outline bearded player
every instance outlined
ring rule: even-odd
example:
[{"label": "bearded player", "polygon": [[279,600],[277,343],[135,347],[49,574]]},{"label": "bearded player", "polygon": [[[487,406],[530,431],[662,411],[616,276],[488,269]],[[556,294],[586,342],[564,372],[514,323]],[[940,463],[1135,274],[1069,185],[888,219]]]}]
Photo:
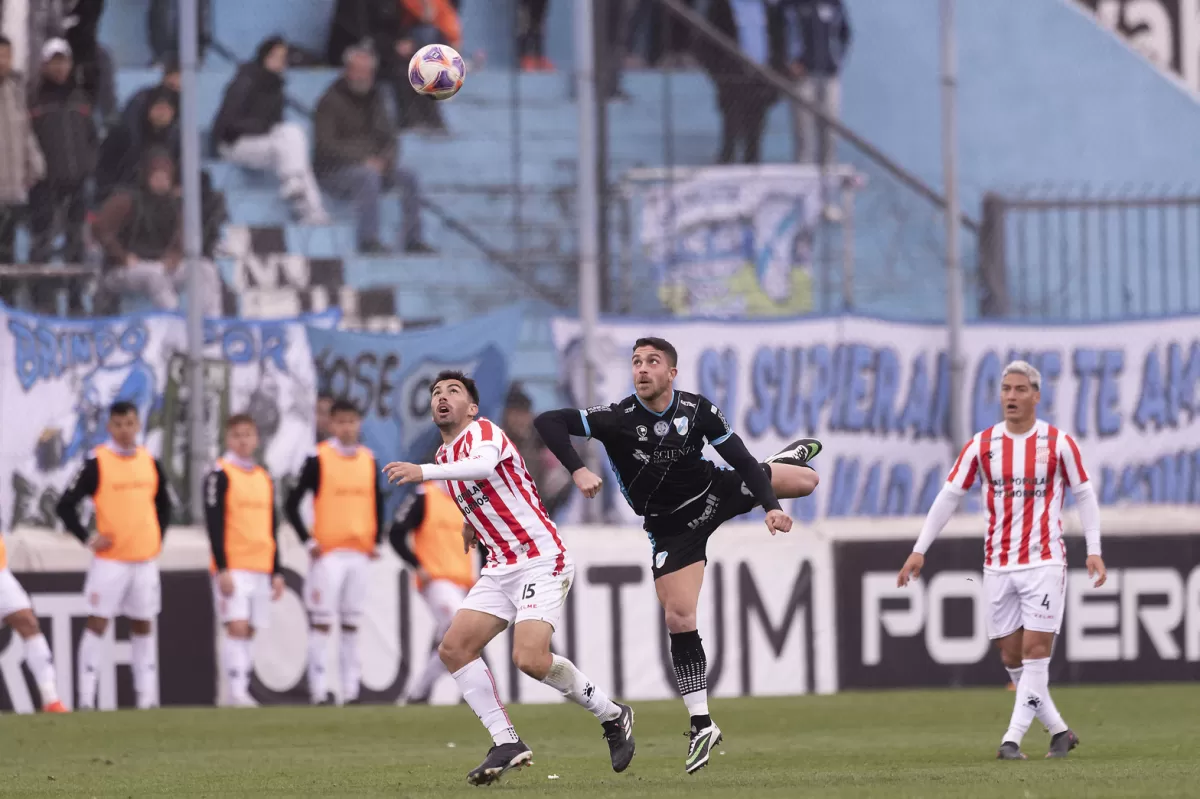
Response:
[{"label": "bearded player", "polygon": [[[821,444],[813,439],[797,440],[762,464],[756,461],[719,409],[702,395],[674,390],[678,358],[675,348],[663,338],[638,338],[631,357],[635,393],[612,405],[551,411],[540,415],[534,425],[547,447],[571,473],[576,486],[589,498],[597,495],[603,480],[586,468],[570,441],[571,436],[594,438],[604,445],[628,503],[643,519],[653,550],[652,570],[657,595],[664,611],[678,687],[690,717],[689,746],[684,769],[690,774],[707,765],[712,748],[722,740],[722,732],[708,713],[707,660],[697,628],[697,608],[705,569],[707,539],[725,522],[760,505],[767,511],[766,526],[771,534],[790,531],[792,520],[779,505],[779,499],[809,496],[818,484],[817,474],[806,464],[820,452]],[[710,443],[733,470],[719,469],[702,455],[705,442]]]},{"label": "bearded player", "polygon": [[996,757],[1002,760],[1024,760],[1020,742],[1036,716],[1052,735],[1047,758],[1064,758],[1080,741],[1060,715],[1048,691],[1049,666],[1055,637],[1061,626],[1065,601],[1066,564],[1061,515],[1065,484],[1073,488],[1086,541],[1086,567],[1097,588],[1106,582],[1106,568],[1101,556],[1099,504],[1074,438],[1035,416],[1040,396],[1040,372],[1025,361],[1014,361],[1003,370],[1001,386],[1003,421],[974,435],[964,448],[932,506],[912,553],[897,576],[900,587],[921,574],[926,552],[956,510],[960,499],[978,480],[981,485],[988,525],[984,546],[984,588],[989,601],[988,628],[1016,688],[1015,707]]},{"label": "bearded player", "polygon": [[615,703],[567,659],[550,652],[550,643],[574,576],[574,565],[564,547],[519,453],[501,429],[478,415],[479,394],[474,381],[460,372],[442,371],[431,385],[432,414],[443,441],[433,464],[389,463],[385,469],[391,483],[403,484],[442,480],[469,524],[462,531],[465,552],[479,539],[488,551],[480,577],[468,593],[438,648],[440,656],[465,698],[495,742],[482,763],[467,775],[472,785],[492,784],[507,770],[531,763],[532,750],[519,738],[498,695],[495,680],[480,655],[489,642],[513,624],[513,661],[522,672],[552,687],[593,713],[602,724],[614,771],[623,772],[634,756],[633,713],[630,707]]}]

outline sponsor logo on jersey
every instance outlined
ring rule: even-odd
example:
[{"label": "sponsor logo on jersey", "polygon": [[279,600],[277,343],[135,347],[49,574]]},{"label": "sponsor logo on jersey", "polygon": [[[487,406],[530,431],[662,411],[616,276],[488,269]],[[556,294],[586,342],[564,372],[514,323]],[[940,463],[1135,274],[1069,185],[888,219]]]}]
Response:
[{"label": "sponsor logo on jersey", "polygon": [[668,556],[668,551],[663,551],[656,554],[655,559],[655,568],[661,569],[663,566]]},{"label": "sponsor logo on jersey", "polygon": [[688,425],[689,421],[687,417],[679,417],[672,420],[677,430],[680,435],[686,435],[688,430]]},{"label": "sponsor logo on jersey", "polygon": [[624,409],[624,413],[627,414],[632,413],[635,409],[636,406],[630,406]]},{"label": "sponsor logo on jersey", "polygon": [[597,413],[610,411],[612,409],[608,406],[601,405],[599,406],[594,406],[587,408],[585,412],[588,414],[592,414]]},{"label": "sponsor logo on jersey", "polygon": [[661,438],[662,437],[667,435],[669,431],[669,425],[665,420],[661,420],[655,423],[654,430],[655,435]]},{"label": "sponsor logo on jersey", "polygon": [[633,457],[637,460],[643,463],[648,464],[650,461],[650,456],[646,454],[646,453],[639,449],[635,449],[633,452]]},{"label": "sponsor logo on jersey", "polygon": [[688,528],[694,530],[714,516],[719,500],[718,496],[711,493],[706,496],[706,505],[704,510],[699,517],[688,523]]},{"label": "sponsor logo on jersey", "polygon": [[680,400],[679,404],[685,407],[695,408],[698,406],[694,403],[689,401],[684,400]]},{"label": "sponsor logo on jersey", "polygon": [[648,441],[648,437],[649,433],[648,428],[644,425],[638,425],[636,428],[636,432],[638,436],[639,441],[644,442]]}]

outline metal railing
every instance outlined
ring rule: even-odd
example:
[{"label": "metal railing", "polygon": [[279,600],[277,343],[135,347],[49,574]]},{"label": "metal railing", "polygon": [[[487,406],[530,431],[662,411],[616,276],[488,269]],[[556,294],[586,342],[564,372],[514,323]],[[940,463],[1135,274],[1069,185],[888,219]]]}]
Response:
[{"label": "metal railing", "polygon": [[1010,196],[989,193],[984,199],[983,229],[980,239],[980,273],[985,290],[982,307],[985,317],[1094,321],[1200,312],[1200,194],[1115,192],[1066,196],[1045,190]]}]

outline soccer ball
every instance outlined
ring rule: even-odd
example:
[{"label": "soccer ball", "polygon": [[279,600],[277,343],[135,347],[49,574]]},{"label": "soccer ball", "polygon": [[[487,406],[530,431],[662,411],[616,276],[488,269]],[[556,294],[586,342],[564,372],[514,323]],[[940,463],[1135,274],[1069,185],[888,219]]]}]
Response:
[{"label": "soccer ball", "polygon": [[465,62],[457,51],[450,47],[442,44],[432,44],[423,47],[414,54],[410,61],[408,72],[409,81],[416,92],[440,100],[448,99],[458,92],[463,85],[466,72]]}]

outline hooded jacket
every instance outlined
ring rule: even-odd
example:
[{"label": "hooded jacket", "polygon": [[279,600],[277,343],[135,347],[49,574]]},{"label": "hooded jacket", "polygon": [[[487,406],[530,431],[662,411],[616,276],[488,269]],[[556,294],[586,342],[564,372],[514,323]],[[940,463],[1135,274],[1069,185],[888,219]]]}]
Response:
[{"label": "hooded jacket", "polygon": [[175,191],[160,195],[151,191],[148,186],[149,175],[156,169],[167,169],[174,177],[176,169],[175,161],[164,152],[150,154],[138,172],[138,186],[116,190],[102,205],[93,223],[93,234],[104,250],[106,262],[110,265],[123,265],[131,254],[144,261],[160,261],[170,264],[177,263],[182,254],[182,222],[181,203]]},{"label": "hooded jacket", "polygon": [[241,66],[233,79],[226,88],[221,105],[213,124],[211,133],[213,149],[233,143],[243,136],[258,136],[267,134],[273,127],[282,121],[285,102],[284,91],[284,78],[263,66],[263,60],[276,45],[283,44],[282,40],[270,39],[260,45],[256,59]]},{"label": "hooded jacket", "polygon": [[149,109],[162,99],[175,105],[178,96],[168,88],[160,87],[152,91],[146,100],[141,118],[135,124],[125,119],[110,130],[100,147],[97,166],[95,172],[97,202],[102,202],[116,187],[132,185],[136,182],[138,166],[151,150],[163,150],[177,161],[180,153],[179,127],[177,116],[166,128],[156,128],[149,120]]},{"label": "hooded jacket", "polygon": [[73,185],[81,183],[92,173],[96,161],[97,147],[97,135],[91,105],[82,91],[70,77],[65,83],[59,84],[43,79],[29,108],[32,126],[46,161],[46,178],[54,183]]}]

